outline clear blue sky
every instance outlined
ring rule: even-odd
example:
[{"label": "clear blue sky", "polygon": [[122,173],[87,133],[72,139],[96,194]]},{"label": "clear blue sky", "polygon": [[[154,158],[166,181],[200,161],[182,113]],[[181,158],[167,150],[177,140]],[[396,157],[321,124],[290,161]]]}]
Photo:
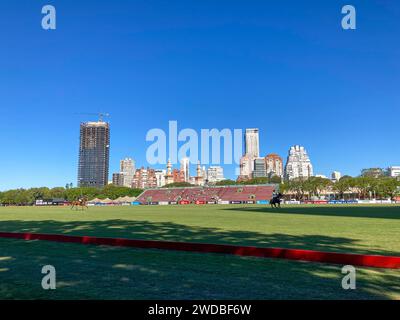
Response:
[{"label": "clear blue sky", "polygon": [[[335,169],[355,176],[363,167],[400,165],[399,129],[400,81],[400,2],[387,0],[352,1],[330,1],[174,0],[169,1],[143,0],[83,1],[57,0],[1,0],[0,5],[0,93],[1,123],[0,190],[18,187],[65,185],[68,181],[76,184],[79,129],[80,121],[93,119],[75,114],[102,111],[111,113],[111,151],[110,172],[118,170],[119,159],[128,156],[135,158],[139,166],[146,165],[145,153],[149,143],[144,140],[150,128],[167,128],[168,120],[178,120],[180,128],[260,128],[261,153],[275,152],[286,158],[289,147],[295,144],[304,145],[310,154],[316,173],[328,174]],[[357,8],[357,31],[344,31],[341,27],[341,6],[351,3]],[[50,3],[57,8],[57,31],[44,31],[41,27],[41,7]],[[226,176],[233,177],[235,166],[225,167]]]}]

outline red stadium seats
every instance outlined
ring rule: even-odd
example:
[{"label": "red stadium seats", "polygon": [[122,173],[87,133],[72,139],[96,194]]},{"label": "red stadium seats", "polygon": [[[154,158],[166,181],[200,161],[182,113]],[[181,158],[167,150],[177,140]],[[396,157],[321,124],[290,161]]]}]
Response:
[{"label": "red stadium seats", "polygon": [[244,186],[240,185],[236,186],[204,187],[170,188],[166,189],[150,189],[146,190],[138,197],[137,201],[143,204],[172,203],[203,203],[224,203],[228,202],[241,203],[252,201],[270,200],[275,187],[271,185],[264,185]]}]

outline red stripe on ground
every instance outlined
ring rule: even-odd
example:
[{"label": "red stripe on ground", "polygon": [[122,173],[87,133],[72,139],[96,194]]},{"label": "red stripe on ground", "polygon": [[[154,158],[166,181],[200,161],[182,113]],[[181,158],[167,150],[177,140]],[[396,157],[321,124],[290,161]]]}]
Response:
[{"label": "red stripe on ground", "polygon": [[247,246],[195,243],[162,241],[144,240],[139,240],[119,238],[103,238],[87,236],[76,236],[47,234],[25,233],[0,232],[0,238],[8,238],[28,240],[38,240],[98,245],[116,246],[153,249],[157,249],[194,252],[213,253],[229,254],[243,256],[274,258],[305,261],[369,267],[381,268],[400,269],[400,256],[395,256],[367,255],[342,253],[326,252],[307,250],[276,248],[266,248]]}]

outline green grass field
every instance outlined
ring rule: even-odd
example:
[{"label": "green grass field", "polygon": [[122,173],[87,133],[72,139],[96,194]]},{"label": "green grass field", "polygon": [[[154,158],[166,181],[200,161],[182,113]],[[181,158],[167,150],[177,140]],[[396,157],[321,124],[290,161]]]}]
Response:
[{"label": "green grass field", "polygon": [[[346,291],[341,288],[341,266],[270,259],[248,258],[222,255],[90,246],[45,242],[0,239],[0,298],[15,299],[27,298],[60,299],[281,299],[400,299],[400,270],[389,270],[366,268],[357,268],[357,290]],[[268,207],[251,205],[239,206],[191,206],[91,207],[87,212],[72,211],[68,208],[0,208],[0,231],[31,232],[162,240],[236,244],[321,250],[339,252],[400,255],[400,206],[287,206],[279,210],[273,210]],[[57,268],[58,290],[46,291],[41,289],[41,266],[51,264]]]}]

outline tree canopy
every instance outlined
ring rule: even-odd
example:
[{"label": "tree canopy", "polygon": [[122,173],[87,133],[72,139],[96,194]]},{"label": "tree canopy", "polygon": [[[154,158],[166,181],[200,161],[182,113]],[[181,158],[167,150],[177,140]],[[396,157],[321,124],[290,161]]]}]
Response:
[{"label": "tree canopy", "polygon": [[400,181],[395,178],[383,176],[384,177],[375,177],[369,175],[356,177],[345,176],[335,183],[328,179],[316,177],[312,177],[308,179],[295,179],[288,181],[281,185],[281,192],[294,194],[295,198],[302,201],[305,197],[320,196],[322,192],[327,191],[339,198],[343,199],[346,193],[350,193],[361,199],[379,198],[383,199],[392,198],[400,194]]},{"label": "tree canopy", "polygon": [[0,204],[7,205],[30,205],[34,204],[36,200],[63,199],[69,201],[77,200],[80,196],[85,196],[90,199],[96,198],[103,199],[109,198],[114,199],[125,196],[135,197],[142,193],[142,189],[134,189],[126,187],[122,187],[113,185],[108,185],[102,189],[94,188],[70,188],[58,187],[50,189],[46,187],[26,189],[17,189],[0,192]]}]

